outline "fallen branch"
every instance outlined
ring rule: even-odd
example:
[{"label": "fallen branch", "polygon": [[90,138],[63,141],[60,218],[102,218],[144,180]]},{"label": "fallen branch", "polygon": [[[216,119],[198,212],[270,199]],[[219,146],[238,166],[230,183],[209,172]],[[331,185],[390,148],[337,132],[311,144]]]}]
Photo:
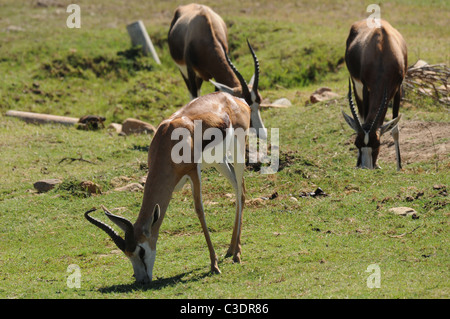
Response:
[{"label": "fallen branch", "polygon": [[409,232],[404,233],[400,235],[395,235],[389,237],[393,238],[401,238],[407,235],[412,233],[419,228],[423,226],[423,225],[424,224],[420,225],[415,228]]},{"label": "fallen branch", "polygon": [[78,118],[45,114],[35,113],[11,110],[6,112],[6,116],[14,117],[19,118],[23,120],[28,123],[57,123],[65,125],[72,125],[76,124],[79,120]]},{"label": "fallen branch", "polygon": [[408,68],[404,83],[404,87],[406,91],[411,91],[417,94],[430,97],[443,104],[450,105],[450,89],[448,81],[450,74],[450,68],[443,64],[437,64],[431,65],[421,60],[419,60],[412,66]]},{"label": "fallen branch", "polygon": [[86,162],[92,164],[97,164],[93,162],[82,158],[82,156],[81,156],[78,158],[66,157],[62,159],[57,163],[60,164],[65,161],[67,160],[70,161],[69,164],[74,162],[75,161],[79,161]]}]

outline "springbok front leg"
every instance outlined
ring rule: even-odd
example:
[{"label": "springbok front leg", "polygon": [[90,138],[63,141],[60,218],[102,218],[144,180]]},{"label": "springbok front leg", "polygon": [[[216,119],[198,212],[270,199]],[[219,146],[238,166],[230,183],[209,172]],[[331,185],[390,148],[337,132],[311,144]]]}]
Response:
[{"label": "springbok front leg", "polygon": [[401,161],[400,149],[399,142],[399,132],[398,125],[397,125],[392,129],[391,134],[394,140],[396,153],[397,165],[397,169],[399,172],[402,168]]},{"label": "springbok front leg", "polygon": [[195,170],[189,175],[191,179],[191,183],[194,200],[194,204],[197,215],[200,221],[201,225],[207,244],[209,250],[211,265],[211,273],[221,273],[218,266],[218,259],[211,241],[208,228],[207,227],[205,215],[203,206],[201,190],[201,168],[199,163],[196,170]]},{"label": "springbok front leg", "polygon": [[[396,151],[397,166],[397,170],[401,170],[402,169],[400,152],[399,141],[399,133],[398,124],[392,129],[391,134],[394,140]],[[393,119],[398,117],[403,87],[401,85],[394,96],[393,105]]]}]

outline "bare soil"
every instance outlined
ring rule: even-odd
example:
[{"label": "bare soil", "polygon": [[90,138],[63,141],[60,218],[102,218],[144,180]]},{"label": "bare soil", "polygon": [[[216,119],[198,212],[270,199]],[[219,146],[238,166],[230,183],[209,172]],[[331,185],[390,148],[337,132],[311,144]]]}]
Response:
[{"label": "bare soil", "polygon": [[[440,161],[448,158],[450,154],[450,123],[415,121],[400,121],[399,126],[400,151],[402,159],[402,164],[407,164],[430,160],[435,160]],[[382,138],[379,159],[387,162],[396,161],[395,147],[392,136],[386,133]]]}]

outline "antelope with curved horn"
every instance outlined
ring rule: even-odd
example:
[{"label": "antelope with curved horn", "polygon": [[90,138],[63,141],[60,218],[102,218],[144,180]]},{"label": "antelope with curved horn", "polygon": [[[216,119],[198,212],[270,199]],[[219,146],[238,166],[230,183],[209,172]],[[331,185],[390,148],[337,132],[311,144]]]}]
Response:
[{"label": "antelope with curved horn", "polygon": [[[137,283],[146,283],[151,282],[156,253],[156,245],[161,224],[174,191],[179,190],[186,182],[190,180],[194,201],[194,205],[208,246],[212,272],[220,273],[217,256],[211,241],[204,214],[201,191],[201,169],[212,165],[229,180],[236,193],[236,212],[231,242],[226,256],[233,256],[233,262],[240,262],[241,248],[241,234],[244,197],[245,137],[240,139],[232,130],[246,132],[249,128],[251,113],[250,106],[252,98],[247,87],[245,101],[224,92],[216,92],[195,99],[160,123],[150,146],[148,156],[148,165],[149,169],[140,212],[134,224],[122,217],[114,215],[102,206],[108,218],[125,232],[125,236],[121,237],[108,225],[90,216],[95,208],[84,213],[87,220],[107,233],[118,247],[131,261]],[[195,156],[195,148],[200,149],[202,154],[206,154],[211,143],[224,148],[223,159],[219,161],[196,161]],[[204,145],[205,141],[196,142],[195,130],[199,130],[198,124],[201,123],[200,132],[204,138],[210,129],[221,132],[210,144]],[[174,150],[181,143],[177,139],[185,132],[183,153],[187,150],[190,155],[187,161],[179,161]],[[227,56],[226,60],[239,77],[239,73],[233,66]],[[230,162],[227,151],[235,154]]]},{"label": "antelope with curved horn", "polygon": [[228,32],[224,20],[208,6],[195,4],[189,4],[177,8],[170,26],[168,37],[168,42],[171,56],[179,68],[190,94],[191,100],[200,96],[200,89],[203,81],[210,81],[218,90],[229,93],[237,97],[243,98],[250,93],[251,97],[251,121],[250,126],[257,129],[258,136],[264,139],[266,138],[264,127],[260,114],[260,106],[262,98],[258,91],[259,73],[259,63],[252,49],[249,45],[255,64],[255,73],[248,85],[240,74],[236,73],[232,66],[227,63],[228,42],[227,37]]},{"label": "antelope with curved horn", "polygon": [[[358,149],[357,167],[368,168],[379,168],[377,162],[380,146],[380,136],[390,130],[395,144],[398,170],[402,169],[399,142],[398,123],[400,119],[399,110],[402,92],[402,82],[405,76],[407,68],[407,51],[406,44],[401,34],[385,20],[380,20],[381,27],[369,27],[366,19],[352,24],[346,45],[345,61],[351,77],[357,104],[358,113],[353,102],[350,79],[348,96],[352,117],[342,112],[346,121],[357,133],[355,144]],[[386,115],[388,103],[393,98],[393,119],[385,124],[383,124]]]}]

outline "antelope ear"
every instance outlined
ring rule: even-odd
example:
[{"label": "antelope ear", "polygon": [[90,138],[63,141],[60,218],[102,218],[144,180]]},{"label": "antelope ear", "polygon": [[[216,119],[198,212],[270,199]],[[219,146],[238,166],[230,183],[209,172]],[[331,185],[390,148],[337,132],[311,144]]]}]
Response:
[{"label": "antelope ear", "polygon": [[223,92],[228,93],[232,95],[235,95],[235,93],[233,89],[228,86],[214,81],[210,79],[209,81],[219,90]]},{"label": "antelope ear", "polygon": [[131,222],[126,219],[126,218],[115,215],[111,213],[102,205],[103,206],[101,206],[104,211],[105,215],[115,224],[120,228],[126,233],[133,229],[133,226]]},{"label": "antelope ear", "polygon": [[156,204],[154,209],[153,216],[153,220],[152,225],[153,225],[157,222],[160,217],[160,208],[159,204]]},{"label": "antelope ear", "polygon": [[251,78],[249,83],[248,84],[249,87],[253,87],[254,82],[255,78],[255,74],[253,74],[252,78]]},{"label": "antelope ear", "polygon": [[386,132],[392,130],[398,123],[401,117],[401,113],[399,116],[392,120],[381,126],[380,131],[380,135],[382,135]]},{"label": "antelope ear", "polygon": [[343,111],[342,112],[342,113],[344,117],[344,118],[347,123],[354,131],[358,132],[357,124],[356,123],[354,119],[348,115]]}]

